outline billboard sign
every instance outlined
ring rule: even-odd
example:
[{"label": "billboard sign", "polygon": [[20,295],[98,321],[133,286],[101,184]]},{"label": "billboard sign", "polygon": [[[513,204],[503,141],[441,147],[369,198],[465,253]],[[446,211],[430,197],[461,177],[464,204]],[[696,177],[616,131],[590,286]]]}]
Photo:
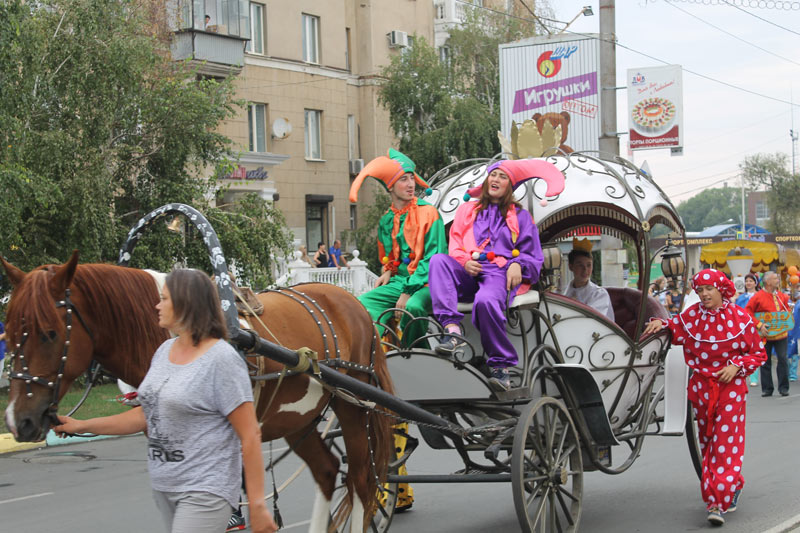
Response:
[{"label": "billboard sign", "polygon": [[680,65],[668,65],[661,67],[631,69],[627,70],[629,141],[631,150],[670,148],[674,151],[683,147],[682,98],[682,70]]},{"label": "billboard sign", "polygon": [[600,99],[599,42],[595,36],[554,35],[537,37],[500,45],[501,133],[510,139],[512,121],[520,124],[527,120],[534,121],[541,135],[546,120],[554,127],[561,126],[560,148],[565,152],[591,150],[598,150],[600,133]]}]

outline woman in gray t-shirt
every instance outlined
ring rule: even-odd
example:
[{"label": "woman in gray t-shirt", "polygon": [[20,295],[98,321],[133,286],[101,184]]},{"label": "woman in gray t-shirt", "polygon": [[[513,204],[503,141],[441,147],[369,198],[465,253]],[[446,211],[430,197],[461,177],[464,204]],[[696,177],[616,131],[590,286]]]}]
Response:
[{"label": "woman in gray t-shirt", "polygon": [[226,328],[216,289],[206,274],[198,270],[180,269],[169,274],[158,305],[159,325],[178,335],[158,348],[139,390],[142,406],[114,416],[82,420],[59,416],[61,424],[53,429],[57,433],[91,433],[111,435],[131,434],[146,430],[148,438],[148,464],[155,501],[170,532],[224,532],[232,510],[237,505],[243,465],[252,532],[276,532],[277,528],[265,504],[260,432],[255,413],[249,377],[243,360],[225,340]]}]

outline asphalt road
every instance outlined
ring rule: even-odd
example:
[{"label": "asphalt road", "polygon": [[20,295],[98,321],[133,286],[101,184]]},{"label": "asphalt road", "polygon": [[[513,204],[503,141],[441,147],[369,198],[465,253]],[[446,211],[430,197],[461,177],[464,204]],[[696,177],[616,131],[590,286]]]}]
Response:
[{"label": "asphalt road", "polygon": [[[19,452],[0,457],[0,530],[33,533],[92,531],[120,532],[163,531],[163,527],[151,498],[145,460],[145,441],[142,435]],[[585,474],[581,532],[670,532],[708,529],[698,483],[691,466],[683,437],[647,437],[641,456],[628,471],[616,477],[594,472]],[[762,398],[756,391],[748,400],[747,447],[743,472],[747,482],[737,513],[726,515],[725,532],[733,533],[800,531],[800,476],[797,446],[800,441],[800,385],[795,385],[796,393],[788,398]],[[396,516],[391,528],[392,533],[518,531],[510,484],[481,484],[477,485],[415,485],[416,501],[412,511]],[[279,506],[288,532],[306,531],[313,495],[309,477],[306,471],[280,495]],[[454,453],[428,450],[424,445],[416,451],[409,466],[412,473],[441,473],[458,467]],[[293,457],[281,464],[276,475],[278,485],[295,470],[299,462]],[[285,445],[275,442],[275,453]]]}]

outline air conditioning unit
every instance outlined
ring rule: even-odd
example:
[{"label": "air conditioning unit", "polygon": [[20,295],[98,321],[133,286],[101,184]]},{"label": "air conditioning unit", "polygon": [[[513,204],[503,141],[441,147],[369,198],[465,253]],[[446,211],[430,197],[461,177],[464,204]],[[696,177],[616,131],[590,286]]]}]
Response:
[{"label": "air conditioning unit", "polygon": [[397,30],[394,30],[387,34],[389,41],[390,47],[395,48],[401,48],[408,47],[408,34],[405,32]]},{"label": "air conditioning unit", "polygon": [[359,174],[364,167],[364,159],[350,159],[349,162],[349,172],[351,176],[355,176]]}]

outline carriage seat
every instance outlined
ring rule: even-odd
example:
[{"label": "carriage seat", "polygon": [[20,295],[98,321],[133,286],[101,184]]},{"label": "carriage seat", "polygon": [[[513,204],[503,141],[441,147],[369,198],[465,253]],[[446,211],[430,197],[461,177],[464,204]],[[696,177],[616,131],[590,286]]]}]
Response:
[{"label": "carriage seat", "polygon": [[[534,288],[532,288],[523,294],[515,296],[508,309],[523,308],[530,305],[534,305],[539,303],[539,292]],[[472,313],[473,302],[458,302],[458,311],[462,313]]]},{"label": "carriage seat", "polygon": [[[634,338],[636,323],[640,309],[642,292],[637,289],[620,287],[605,287],[611,300],[615,316],[615,323],[632,339]],[[647,304],[645,312],[645,323],[652,317],[661,318],[665,320],[669,320],[669,314],[662,304],[655,298],[651,296],[647,296]]]}]

